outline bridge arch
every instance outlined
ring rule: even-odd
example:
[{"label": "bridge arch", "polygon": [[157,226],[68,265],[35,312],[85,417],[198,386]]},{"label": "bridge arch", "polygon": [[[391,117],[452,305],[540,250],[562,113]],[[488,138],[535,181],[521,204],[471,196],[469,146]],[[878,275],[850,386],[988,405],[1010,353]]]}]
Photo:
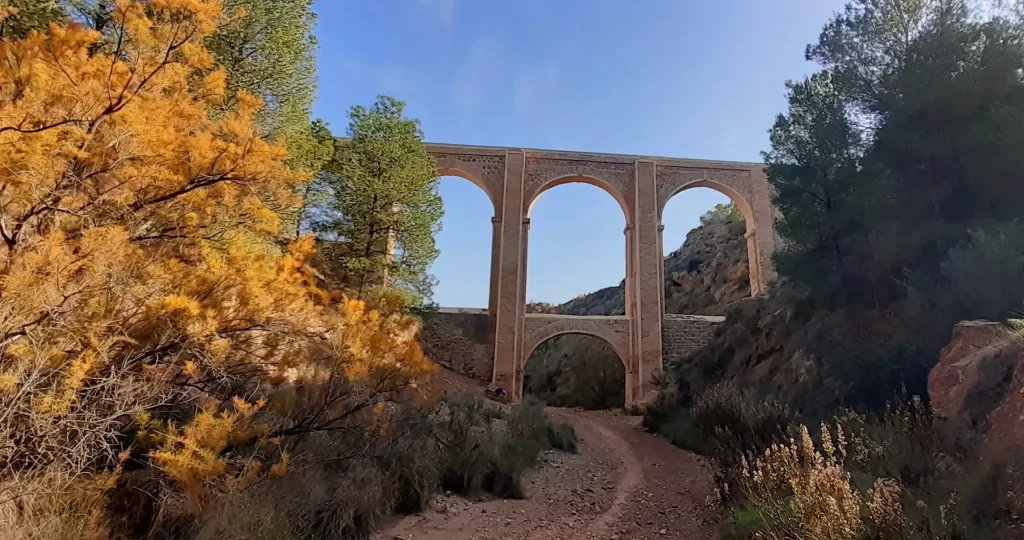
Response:
[{"label": "bridge arch", "polygon": [[[722,182],[704,177],[686,181],[666,193],[658,202],[659,246],[659,254],[664,252],[662,233],[664,227],[663,220],[665,208],[670,200],[677,195],[687,190],[697,188],[708,188],[724,195],[738,208],[745,220],[745,235],[747,250],[749,276],[750,296],[756,296],[765,290],[767,279],[762,261],[763,254],[758,239],[758,219],[751,204],[747,198],[736,189]],[[664,288],[660,293],[660,306],[663,314],[666,306]],[[664,267],[659,266],[660,281],[664,282]]]},{"label": "bridge arch", "polygon": [[487,196],[491,203],[494,216],[499,216],[500,212],[499,201],[491,191],[488,185],[476,176],[459,168],[438,166],[437,169],[437,177],[447,176],[458,177],[469,181],[481,189]]},{"label": "bridge arch", "polygon": [[[608,337],[586,331],[571,331],[556,334],[540,341],[532,350],[528,351],[523,368],[524,372],[518,391],[522,397],[531,394],[554,406],[576,406],[591,409],[614,408],[624,406],[628,387],[626,375],[629,369],[627,360]],[[567,373],[573,374],[566,378]]]},{"label": "bridge arch", "polygon": [[629,367],[627,362],[628,354],[628,344],[617,343],[618,339],[605,333],[591,330],[579,329],[563,329],[540,335],[535,342],[528,344],[524,347],[524,365],[540,345],[556,337],[567,335],[585,335],[599,339],[609,344],[616,353],[625,370]]},{"label": "bridge arch", "polygon": [[580,174],[567,174],[560,176],[556,176],[545,181],[530,193],[524,195],[525,206],[524,217],[529,218],[536,203],[543,194],[553,188],[561,185],[573,183],[581,183],[594,186],[608,193],[619,205],[622,211],[627,227],[631,226],[633,222],[630,206],[626,198],[617,188],[607,181],[595,176]]},{"label": "bridge arch", "polygon": [[[626,385],[625,394],[627,403],[631,403],[634,395],[634,381],[637,365],[630,345],[631,339],[630,320],[624,316],[572,316],[537,314],[529,314],[524,317],[524,336],[521,356],[517,366],[521,373],[530,357],[539,345],[559,335],[578,334],[593,336],[606,342],[610,345],[624,365],[626,376]],[[523,393],[523,376],[517,376],[514,385],[516,394],[521,400]]]},{"label": "bridge arch", "polygon": [[658,216],[659,224],[662,220],[665,209],[669,201],[678,194],[690,189],[703,187],[711,189],[720,193],[728,197],[737,207],[741,212],[746,222],[747,232],[756,231],[756,223],[753,210],[749,202],[739,193],[735,190],[724,184],[707,178],[702,178],[687,182],[669,193],[668,196],[659,201]]}]

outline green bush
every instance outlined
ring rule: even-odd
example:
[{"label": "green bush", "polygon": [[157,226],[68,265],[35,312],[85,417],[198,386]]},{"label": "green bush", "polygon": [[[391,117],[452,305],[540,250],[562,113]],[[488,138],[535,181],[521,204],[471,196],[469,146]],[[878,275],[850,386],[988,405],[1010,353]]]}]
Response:
[{"label": "green bush", "polygon": [[507,418],[494,418],[482,397],[458,398],[444,403],[438,415],[444,419],[438,423],[436,439],[440,442],[442,467],[441,482],[444,489],[463,494],[470,494],[482,491],[506,498],[521,498],[525,496],[521,479],[527,470],[536,465],[540,453],[550,448],[573,451],[577,448],[577,439],[573,427],[562,424],[552,424],[544,409],[544,404],[536,398],[528,396],[524,403],[514,407]]},{"label": "green bush", "polygon": [[573,426],[569,424],[561,423],[552,423],[548,428],[547,438],[550,447],[562,451],[570,453],[578,453],[579,447],[579,440]]},{"label": "green bush", "polygon": [[700,434],[705,445],[705,453],[714,455],[725,464],[736,464],[746,452],[761,452],[772,444],[783,440],[787,435],[792,419],[789,409],[779,401],[770,397],[759,399],[741,392],[729,383],[724,383],[712,387],[700,394],[696,399],[690,413],[693,419],[693,429]]},{"label": "green bush", "polygon": [[672,380],[672,376],[664,372],[656,375],[652,380],[658,390],[654,401],[644,407],[642,412],[643,416],[642,425],[646,431],[660,433],[663,427],[673,419],[680,411],[679,389],[680,385]]},{"label": "green bush", "polygon": [[666,437],[672,444],[698,453],[714,457],[727,466],[736,464],[748,453],[762,451],[772,444],[785,439],[793,418],[788,408],[777,400],[771,398],[757,399],[752,395],[741,392],[727,382],[712,387],[699,394],[691,407],[680,407],[672,386],[662,388],[654,402],[646,408],[644,422],[645,428]]},{"label": "green bush", "polygon": [[443,402],[439,408],[435,436],[440,446],[442,467],[441,484],[445,490],[465,494],[476,492],[482,488],[492,469],[496,451],[496,436],[492,425],[485,411],[485,399],[476,396],[470,397],[460,396]]},{"label": "green bush", "polygon": [[393,429],[386,451],[380,460],[382,467],[388,471],[396,486],[396,495],[395,510],[400,513],[414,513],[425,509],[430,500],[441,488],[442,469],[438,465],[441,461],[441,447],[433,433],[434,428],[429,417],[421,411],[409,411],[402,415],[403,420]]},{"label": "green bush", "polygon": [[490,482],[488,486],[490,492],[498,496],[508,498],[521,498],[525,496],[522,486],[522,477],[526,470],[536,464],[539,454],[550,447],[548,434],[551,425],[541,401],[528,396],[521,405],[516,406],[509,418],[506,431],[499,436]]}]

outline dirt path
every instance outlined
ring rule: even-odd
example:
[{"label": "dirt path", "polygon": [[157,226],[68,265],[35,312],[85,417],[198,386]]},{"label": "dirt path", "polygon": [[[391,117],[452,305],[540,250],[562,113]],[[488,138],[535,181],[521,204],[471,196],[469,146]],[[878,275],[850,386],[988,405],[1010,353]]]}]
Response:
[{"label": "dirt path", "polygon": [[580,453],[574,455],[547,451],[542,457],[542,465],[528,474],[526,481],[527,500],[470,501],[452,496],[442,496],[425,513],[406,517],[375,537],[379,540],[492,540],[518,539],[531,540],[596,539],[633,540],[677,538],[701,540],[718,538],[714,526],[702,522],[701,516],[707,514],[706,500],[713,494],[713,483],[708,465],[699,457],[671,446],[664,439],[642,432],[636,419],[608,412],[584,412],[560,409],[549,409],[556,420],[572,422],[582,442]]}]

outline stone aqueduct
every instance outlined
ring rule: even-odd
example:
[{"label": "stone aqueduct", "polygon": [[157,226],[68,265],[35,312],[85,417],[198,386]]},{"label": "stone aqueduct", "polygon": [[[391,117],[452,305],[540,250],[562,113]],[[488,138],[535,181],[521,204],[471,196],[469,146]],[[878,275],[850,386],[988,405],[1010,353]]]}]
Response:
[{"label": "stone aqueduct", "polygon": [[[475,327],[473,344],[483,360],[472,366],[457,357],[440,362],[503,389],[512,401],[521,401],[525,363],[534,349],[544,341],[560,334],[588,334],[605,340],[617,351],[625,366],[627,404],[642,398],[652,374],[661,371],[663,352],[679,353],[702,344],[720,318],[664,315],[663,255],[661,215],[669,198],[688,188],[707,187],[727,195],[739,208],[746,219],[746,234],[752,295],[760,294],[775,276],[769,260],[776,243],[769,187],[762,164],[494,147],[428,144],[428,150],[435,157],[439,175],[463,177],[477,185],[488,195],[494,207],[489,303],[487,310],[443,309],[433,317],[448,317],[450,321],[426,320],[424,334],[429,334],[428,326],[448,325],[449,329]],[[620,205],[625,216],[626,306],[625,316],[587,317],[525,313],[526,274],[531,208],[541,194],[552,187],[571,182],[589,183],[609,193]],[[432,357],[466,355],[467,350],[451,351],[426,335],[424,346]]]}]

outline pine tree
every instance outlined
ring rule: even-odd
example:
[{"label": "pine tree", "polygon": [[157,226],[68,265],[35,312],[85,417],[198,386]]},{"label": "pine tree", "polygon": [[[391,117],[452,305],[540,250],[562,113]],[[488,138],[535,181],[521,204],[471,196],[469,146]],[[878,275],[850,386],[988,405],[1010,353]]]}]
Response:
[{"label": "pine tree", "polygon": [[438,255],[434,236],[440,229],[443,206],[437,191],[438,181],[434,160],[426,150],[418,121],[403,117],[404,103],[388,96],[380,96],[372,107],[354,106],[350,112],[349,139],[337,141],[335,157],[330,164],[325,180],[333,196],[316,228],[327,237],[342,242],[345,249],[336,252],[332,266],[340,269],[348,286],[362,294],[387,283],[397,285],[411,295],[411,301],[416,302],[429,298],[434,281],[426,272]]},{"label": "pine tree", "polygon": [[0,0],[0,10],[6,10],[10,13],[0,23],[0,38],[7,39],[25,37],[30,30],[45,30],[48,24],[60,21],[64,16],[64,12],[55,0]]},{"label": "pine tree", "polygon": [[852,179],[857,170],[859,147],[858,135],[848,119],[843,98],[837,91],[828,73],[821,72],[800,82],[788,82],[789,113],[778,117],[771,131],[772,151],[765,154],[769,182],[774,186],[773,205],[782,213],[775,228],[788,241],[774,254],[774,263],[781,274],[809,286],[819,299],[846,299],[852,294],[848,269],[853,258],[862,255],[860,247],[852,245],[849,236],[860,224],[855,213],[857,192]]},{"label": "pine tree", "polygon": [[1024,218],[1024,195],[1019,180],[1024,164],[1024,129],[1024,88],[1019,75],[1024,66],[1024,20],[1009,10],[983,17],[982,2],[909,0],[886,2],[856,0],[826,25],[818,42],[807,49],[808,59],[818,61],[824,69],[806,82],[791,84],[789,115],[780,117],[772,131],[772,151],[766,155],[770,180],[776,188],[775,206],[784,214],[778,230],[787,246],[775,257],[780,275],[807,286],[834,305],[885,306],[905,298],[904,276],[909,272],[939,279],[941,260],[952,247],[970,239],[969,229]]},{"label": "pine tree", "polygon": [[[229,22],[208,38],[207,45],[218,65],[225,69],[228,89],[233,92],[243,90],[263,98],[268,105],[259,113],[258,120],[268,135],[284,137],[289,149],[289,163],[294,168],[315,172],[331,156],[331,138],[319,122],[310,124],[310,111],[316,91],[316,39],[312,31],[317,18],[312,9],[312,0],[227,0],[224,4],[224,18]],[[223,106],[230,109],[234,104],[228,99]]]}]

